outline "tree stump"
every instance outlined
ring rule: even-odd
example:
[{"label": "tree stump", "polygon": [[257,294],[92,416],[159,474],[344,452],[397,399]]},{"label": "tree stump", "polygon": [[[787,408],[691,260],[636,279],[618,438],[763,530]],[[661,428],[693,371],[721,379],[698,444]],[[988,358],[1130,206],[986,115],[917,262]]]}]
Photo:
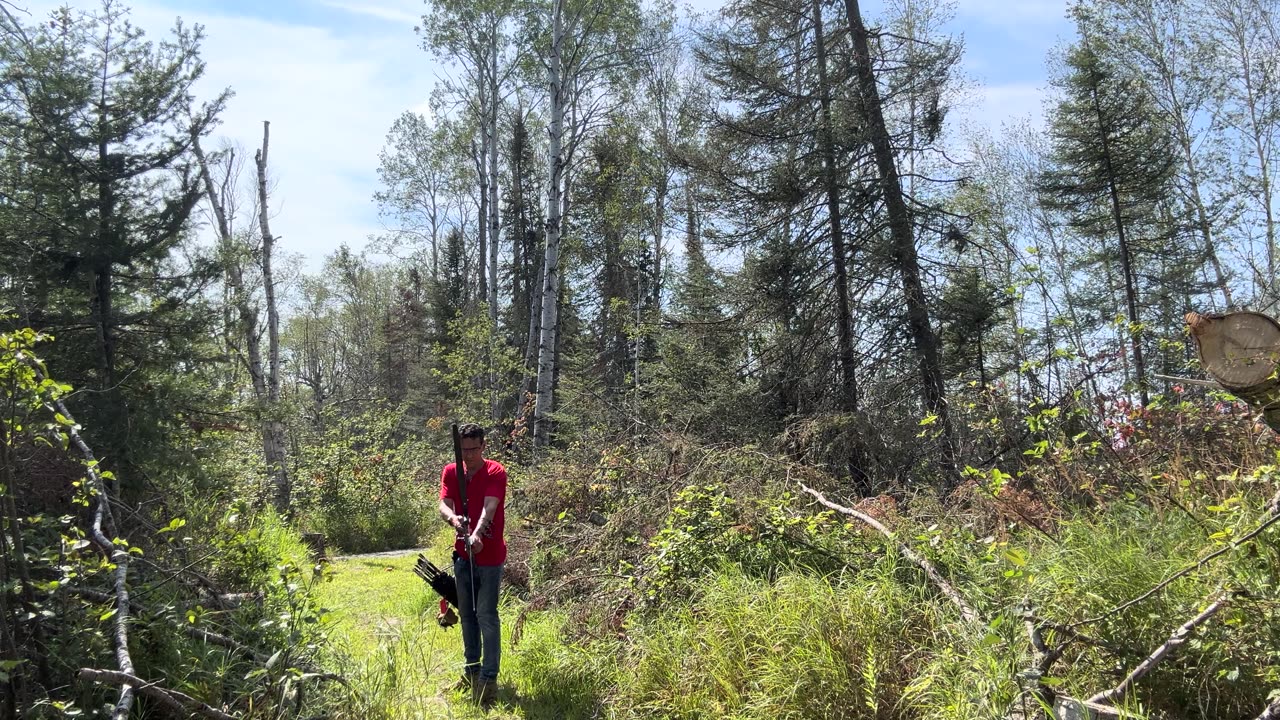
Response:
[{"label": "tree stump", "polygon": [[326,561],[327,557],[324,534],[320,533],[303,533],[302,538],[304,542],[308,547],[313,558],[316,562]]},{"label": "tree stump", "polygon": [[1251,406],[1262,411],[1264,420],[1274,431],[1280,432],[1280,378],[1277,373],[1280,363],[1280,323],[1269,316],[1253,312],[1233,312],[1219,315],[1187,314],[1186,321],[1195,340],[1203,368],[1208,375],[1225,389],[1245,401]]}]

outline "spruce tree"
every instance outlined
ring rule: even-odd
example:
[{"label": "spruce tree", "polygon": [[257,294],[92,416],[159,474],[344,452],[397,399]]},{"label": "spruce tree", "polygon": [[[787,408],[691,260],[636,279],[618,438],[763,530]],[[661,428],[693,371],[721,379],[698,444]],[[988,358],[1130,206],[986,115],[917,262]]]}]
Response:
[{"label": "spruce tree", "polygon": [[4,147],[0,177],[0,234],[5,237],[0,273],[11,279],[4,302],[19,310],[17,323],[52,332],[59,344],[50,370],[75,386],[96,391],[77,398],[78,410],[100,455],[117,467],[165,457],[166,438],[184,379],[172,370],[194,367],[215,350],[201,341],[211,336],[214,317],[203,301],[202,290],[216,275],[213,262],[181,260],[177,251],[186,244],[192,210],[203,194],[191,139],[208,133],[225,103],[227,92],[194,111],[193,87],[205,71],[199,55],[202,30],[177,24],[168,40],[154,44],[129,22],[126,9],[116,0],[104,0],[97,11],[57,10],[48,21],[22,27],[7,13],[0,37],[0,142]]},{"label": "spruce tree", "polygon": [[1160,251],[1171,236],[1169,224],[1162,223],[1158,210],[1161,200],[1171,193],[1176,161],[1170,133],[1153,109],[1138,80],[1106,61],[1088,34],[1087,18],[1079,12],[1076,17],[1084,37],[1067,51],[1061,73],[1055,82],[1064,95],[1051,116],[1053,166],[1040,177],[1037,190],[1046,207],[1066,213],[1074,231],[1101,243],[1105,254],[1096,260],[1106,269],[1112,261],[1117,265],[1116,291],[1123,294],[1123,314],[1128,326],[1121,335],[1128,338],[1133,381],[1144,405],[1150,399],[1143,339],[1143,300],[1139,281],[1144,264],[1153,252]]}]

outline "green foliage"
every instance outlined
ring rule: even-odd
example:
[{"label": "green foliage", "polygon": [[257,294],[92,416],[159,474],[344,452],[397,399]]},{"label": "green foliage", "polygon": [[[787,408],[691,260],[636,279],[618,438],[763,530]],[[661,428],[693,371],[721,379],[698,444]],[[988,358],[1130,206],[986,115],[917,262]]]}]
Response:
[{"label": "green foliage", "polygon": [[491,325],[487,312],[483,307],[472,313],[461,313],[448,323],[446,333],[450,342],[435,344],[434,351],[440,366],[432,370],[432,375],[439,384],[448,407],[459,417],[488,418],[497,404],[514,396],[523,372],[523,366],[514,348],[505,342]]},{"label": "green foliage", "polygon": [[202,294],[212,275],[212,264],[198,252],[183,254],[190,214],[202,191],[191,170],[190,137],[211,131],[228,95],[224,93],[199,106],[191,92],[206,68],[200,58],[201,30],[177,23],[163,43],[146,40],[121,2],[106,0],[93,10],[59,9],[46,19],[25,25],[9,13],[0,22],[0,140],[7,150],[0,166],[0,192],[9,200],[0,216],[0,229],[15,241],[0,251],[0,275],[10,278],[0,303],[22,313],[8,327],[27,325],[56,335],[59,351],[50,356],[52,374],[89,391],[77,400],[77,416],[107,465],[118,470],[131,500],[140,500],[144,474],[190,464],[168,439],[180,418],[176,408],[206,409],[217,394],[196,390],[181,379],[213,354],[208,341],[215,316]]},{"label": "green foliage", "polygon": [[[920,601],[911,588],[895,582],[850,583],[808,574],[784,573],[772,582],[731,571],[705,578],[691,603],[668,602],[663,614],[635,629],[628,681],[619,685],[616,700],[619,718],[752,718],[897,717],[916,668],[923,658],[938,621],[933,607]],[[886,567],[885,580],[894,574]]]},{"label": "green foliage", "polygon": [[310,563],[308,550],[296,532],[291,528],[269,507],[253,512],[245,501],[233,503],[212,529],[211,545],[218,551],[213,566],[218,578],[235,587],[260,587],[273,581],[279,574],[279,568],[285,565],[295,568],[308,567]]},{"label": "green foliage", "polygon": [[353,417],[332,413],[330,422],[300,463],[294,490],[296,512],[300,525],[324,534],[328,542],[351,553],[417,546],[438,505],[438,469],[443,466],[443,453],[415,434],[405,433],[403,411],[377,407]]},{"label": "green foliage", "polygon": [[833,523],[830,511],[811,516],[797,515],[789,510],[796,500],[787,491],[776,497],[771,496],[735,498],[728,495],[723,485],[697,485],[684,488],[676,494],[665,527],[650,540],[652,551],[646,566],[644,591],[647,601],[661,604],[700,585],[708,575],[729,564],[750,577],[772,578],[789,569],[804,568],[814,572],[839,569],[840,561],[828,547]]},{"label": "green foliage", "polygon": [[611,689],[628,681],[621,665],[616,662],[621,643],[603,639],[584,646],[567,641],[565,632],[571,621],[561,612],[541,613],[523,625],[520,643],[515,652],[504,657],[504,666],[509,669],[513,684],[528,708],[523,717],[550,720],[557,718],[583,720],[598,716],[606,706]]}]

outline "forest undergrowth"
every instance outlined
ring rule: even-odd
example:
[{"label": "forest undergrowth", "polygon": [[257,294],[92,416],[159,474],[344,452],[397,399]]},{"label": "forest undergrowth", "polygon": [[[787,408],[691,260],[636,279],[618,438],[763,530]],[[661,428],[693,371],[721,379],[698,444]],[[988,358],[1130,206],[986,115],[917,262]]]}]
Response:
[{"label": "forest undergrowth", "polygon": [[[1187,400],[1115,418],[1115,436],[1073,432],[1070,420],[1042,410],[1033,439],[1019,444],[1020,469],[969,468],[964,485],[943,500],[930,492],[890,491],[860,500],[823,468],[748,447],[698,447],[680,438],[634,446],[589,442],[567,449],[534,473],[510,461],[513,489],[508,511],[512,550],[504,599],[504,693],[492,717],[651,718],[1032,718],[1060,696],[1083,699],[1120,687],[1112,702],[1127,718],[1256,718],[1280,689],[1280,625],[1277,621],[1277,441],[1241,405]],[[355,701],[334,717],[470,717],[476,710],[443,689],[456,675],[460,660],[459,638],[433,626],[435,599],[403,560],[340,565],[326,600],[336,616],[367,617],[370,597],[398,597],[378,622],[359,622],[365,639],[347,644],[343,661],[356,667]],[[860,520],[825,508],[800,489],[801,482],[891,528],[890,539]],[[896,549],[899,542],[925,559],[976,614],[967,617],[914,562]],[[1125,679],[1187,622],[1204,615],[1154,668],[1126,684]],[[383,593],[378,577],[394,578],[395,593]]]}]

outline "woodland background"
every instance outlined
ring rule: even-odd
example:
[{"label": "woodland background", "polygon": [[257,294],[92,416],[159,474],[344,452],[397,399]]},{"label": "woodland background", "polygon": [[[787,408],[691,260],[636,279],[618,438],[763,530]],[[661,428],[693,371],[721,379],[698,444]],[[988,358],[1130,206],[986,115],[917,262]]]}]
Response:
[{"label": "woodland background", "polygon": [[[1182,315],[1232,307],[1275,313],[1280,112],[1280,8],[1271,0],[1087,0],[1069,7],[1078,35],[1048,57],[1055,93],[1044,132],[1014,123],[996,137],[956,131],[947,116],[964,89],[962,41],[943,32],[950,8],[938,0],[900,0],[865,18],[856,0],[729,1],[717,17],[692,18],[668,4],[613,0],[439,0],[424,7],[421,46],[456,70],[434,93],[429,117],[408,111],[387,132],[376,199],[390,230],[362,254],[340,249],[312,274],[274,248],[269,126],[258,149],[207,145],[231,93],[197,98],[202,30],[178,22],[169,36],[144,38],[117,0],[34,18],[0,1],[0,441],[5,513],[0,541],[0,714],[7,716],[411,717],[392,650],[362,664],[332,641],[318,588],[331,575],[308,560],[298,534],[321,533],[332,551],[369,552],[432,542],[438,468],[449,459],[447,424],[461,418],[490,426],[489,451],[511,469],[509,595],[514,685],[556,717],[1032,717],[1060,694],[1102,699],[1141,717],[1257,718],[1280,715],[1275,434],[1229,394],[1177,379],[1200,377]],[[798,483],[886,524],[893,539],[819,504]],[[1187,636],[1154,671],[1123,679],[1185,622]],[[941,585],[897,551],[899,541],[941,573]]]}]

